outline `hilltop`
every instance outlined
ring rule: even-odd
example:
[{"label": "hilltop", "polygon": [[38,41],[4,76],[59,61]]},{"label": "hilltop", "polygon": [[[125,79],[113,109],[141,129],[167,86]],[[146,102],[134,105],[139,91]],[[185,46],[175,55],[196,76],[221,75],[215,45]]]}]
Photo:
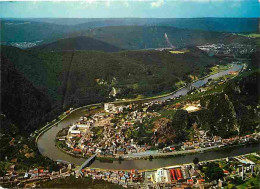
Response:
[{"label": "hilltop", "polygon": [[[45,44],[54,42],[60,39],[82,36],[87,36],[95,38],[120,48],[129,49],[163,48],[168,47],[164,37],[166,32],[170,40],[176,47],[186,47],[190,45],[199,45],[207,43],[215,43],[238,42],[242,43],[250,41],[247,37],[235,35],[228,32],[239,32],[242,27],[241,31],[255,31],[255,29],[258,19],[185,19],[176,20],[172,19],[95,19],[84,20],[67,19],[70,24],[66,24],[66,19],[12,19],[14,20],[3,19],[1,27],[2,32],[1,39],[3,45],[16,45],[20,47],[25,48],[32,46]],[[21,43],[32,43],[29,45],[21,45]],[[224,29],[229,27],[234,29]]]},{"label": "hilltop", "polygon": [[170,47],[166,41],[165,34],[167,34],[169,40],[174,46],[179,48],[192,46],[196,46],[205,44],[220,43],[249,43],[251,40],[248,38],[243,36],[235,35],[229,33],[213,32],[185,29],[181,29],[173,27],[165,26],[112,26],[106,27],[95,28],[83,31],[75,32],[67,36],[87,36],[92,37],[116,46],[121,48],[133,50],[140,49],[144,49],[163,48]]},{"label": "hilltop", "polygon": [[62,35],[63,35],[72,31],[69,27],[61,25],[31,21],[24,20],[18,19],[11,20],[5,19],[1,19],[1,42],[28,42],[44,40],[55,40],[62,37]]},{"label": "hilltop", "polygon": [[110,52],[114,52],[122,50],[122,49],[99,40],[94,39],[89,37],[84,36],[80,36],[78,37],[62,39],[61,39],[52,43],[46,44],[45,44],[31,48],[31,50],[50,51],[65,51],[84,50],[92,50]]}]

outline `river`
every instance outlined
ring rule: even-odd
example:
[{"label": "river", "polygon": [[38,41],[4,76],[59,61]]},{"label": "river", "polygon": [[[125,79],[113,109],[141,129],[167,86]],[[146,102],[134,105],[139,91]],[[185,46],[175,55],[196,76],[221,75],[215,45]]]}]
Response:
[{"label": "river", "polygon": [[[254,145],[249,145],[241,147],[237,147],[232,150],[228,150],[228,151],[224,149],[216,152],[208,152],[196,154],[182,156],[163,158],[153,159],[152,161],[146,160],[126,160],[121,162],[115,161],[112,163],[107,163],[97,160],[90,166],[93,167],[108,169],[149,169],[167,166],[186,163],[192,162],[195,156],[202,160],[207,160],[226,157],[229,156],[239,155],[252,152],[259,150],[259,144]],[[37,142],[38,148],[41,154],[50,158],[54,160],[62,160],[70,162],[76,165],[80,165],[86,160],[83,158],[77,158],[69,155],[59,150],[55,145],[55,138],[58,132],[62,129],[70,124],[72,124],[79,120],[79,118],[87,113],[87,109],[80,109],[75,111],[55,126],[48,130],[40,136]],[[242,65],[235,64],[234,66],[227,70],[218,73],[197,81],[192,84],[194,86],[199,87],[203,85],[208,82],[208,79],[213,79],[222,76],[227,75],[231,71],[239,71],[242,69]],[[152,100],[164,100],[182,95],[182,96],[186,95],[189,91],[189,89],[185,87],[170,95],[165,97],[158,98]]]}]

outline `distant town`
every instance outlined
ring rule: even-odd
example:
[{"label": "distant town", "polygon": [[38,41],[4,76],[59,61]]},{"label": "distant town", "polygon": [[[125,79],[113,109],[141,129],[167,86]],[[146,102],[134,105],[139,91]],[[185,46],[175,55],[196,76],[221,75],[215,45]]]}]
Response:
[{"label": "distant town", "polygon": [[196,46],[200,49],[208,53],[209,56],[225,57],[236,58],[242,57],[243,55],[247,55],[254,52],[256,50],[254,46],[250,45],[240,44],[241,43],[225,44],[220,43],[218,44],[211,44],[199,46]]}]

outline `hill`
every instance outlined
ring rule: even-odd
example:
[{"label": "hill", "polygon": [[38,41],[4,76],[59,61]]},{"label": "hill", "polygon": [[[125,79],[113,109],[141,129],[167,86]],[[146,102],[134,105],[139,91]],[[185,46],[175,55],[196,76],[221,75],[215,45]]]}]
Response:
[{"label": "hill", "polygon": [[2,54],[3,60],[12,62],[15,66],[35,87],[49,96],[53,105],[62,106],[66,109],[71,106],[75,107],[87,104],[109,100],[109,94],[113,86],[118,92],[117,97],[134,97],[141,94],[147,96],[161,93],[166,91],[170,91],[176,88],[175,84],[179,81],[190,81],[189,75],[194,75],[201,76],[207,73],[209,66],[219,63],[219,59],[210,57],[202,51],[196,48],[190,48],[183,54],[173,54],[167,51],[157,51],[153,50],[147,51],[126,51],[113,53],[109,53],[97,51],[78,51],[58,52],[26,51],[17,48],[2,46]]},{"label": "hill", "polygon": [[2,19],[1,22],[1,42],[31,42],[35,41],[56,39],[62,37],[62,35],[68,33],[72,31],[71,28],[66,26],[53,24],[37,22],[24,20],[17,19],[13,20]]},{"label": "hill", "polygon": [[32,131],[47,120],[47,115],[51,110],[51,104],[47,94],[45,94],[34,87],[31,82],[26,79],[14,66],[10,61],[5,59],[6,58],[1,57],[1,120],[1,133],[14,133],[23,132],[26,130]]},{"label": "hill", "polygon": [[[172,42],[178,46],[183,46],[210,43],[219,42],[225,42],[226,38],[233,42],[242,42],[248,38],[227,33],[227,34],[222,32],[257,32],[257,27],[258,19],[230,19],[211,18],[207,19],[89,19],[85,20],[79,19],[26,19],[2,19],[1,30],[1,43],[5,45],[16,45],[23,48],[27,48],[36,45],[50,43],[62,38],[67,38],[85,35],[96,38],[114,45],[121,48],[130,49],[141,49],[166,47],[164,36],[166,32]],[[108,39],[104,37],[112,37],[112,39]],[[70,24],[66,24],[67,20]],[[74,25],[71,23],[79,23]],[[102,31],[107,32],[109,33],[103,33]]]},{"label": "hill", "polygon": [[201,45],[209,43],[249,43],[251,40],[243,36],[235,35],[227,33],[213,32],[203,31],[197,30],[181,29],[173,27],[165,26],[113,26],[109,27],[106,27],[90,29],[85,31],[74,32],[68,36],[88,36],[103,41],[121,48],[133,50],[140,49],[166,48],[171,46],[166,42],[165,34],[167,34],[169,41],[176,47],[185,47]]},{"label": "hill", "polygon": [[[153,145],[158,144],[162,147],[186,141],[197,140],[194,137],[199,130],[205,130],[208,136],[220,136],[223,138],[227,138],[240,135],[243,136],[255,132],[259,132],[259,102],[258,91],[259,71],[248,71],[222,85],[212,87],[205,93],[192,93],[173,101],[160,104],[150,108],[148,111],[160,113],[160,116],[151,119],[147,119],[142,122],[135,125],[129,138],[132,138],[137,141],[139,145],[146,144]],[[191,102],[200,103],[201,109],[194,112],[189,112],[183,109],[183,105],[193,103]]]},{"label": "hill", "polygon": [[227,32],[235,33],[250,32],[250,33],[258,31],[258,26],[259,18],[215,18],[210,18],[38,18],[26,19],[26,21],[37,22],[52,24],[69,26],[88,27],[93,27],[116,26],[125,26],[129,25],[144,26],[168,26],[180,28],[185,29],[192,29],[208,31]]},{"label": "hill", "polygon": [[62,39],[61,39],[55,42],[38,46],[32,48],[30,48],[34,50],[47,51],[65,51],[84,50],[93,50],[109,52],[114,52],[123,50],[114,46],[99,40],[96,40],[92,38],[84,36],[80,36],[78,37]]},{"label": "hill", "polygon": [[209,130],[211,134],[217,135],[223,137],[228,137],[239,134],[243,135],[251,133],[257,129],[259,130],[259,123],[258,104],[259,100],[258,96],[259,92],[258,83],[260,74],[257,72],[252,72],[243,76],[238,78],[231,82],[224,88],[222,93],[215,95],[211,95],[200,100],[204,110],[194,113],[195,119],[199,125],[202,129]]}]

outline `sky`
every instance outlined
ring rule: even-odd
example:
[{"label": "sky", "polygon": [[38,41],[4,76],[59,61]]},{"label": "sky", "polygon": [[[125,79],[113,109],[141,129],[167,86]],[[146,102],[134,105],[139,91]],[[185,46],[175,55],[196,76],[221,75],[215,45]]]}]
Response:
[{"label": "sky", "polygon": [[0,17],[5,18],[78,18],[128,18],[132,17],[137,18],[183,18],[206,17],[260,17],[260,0],[101,0],[69,1],[39,1],[36,0],[32,1],[0,1]]}]

